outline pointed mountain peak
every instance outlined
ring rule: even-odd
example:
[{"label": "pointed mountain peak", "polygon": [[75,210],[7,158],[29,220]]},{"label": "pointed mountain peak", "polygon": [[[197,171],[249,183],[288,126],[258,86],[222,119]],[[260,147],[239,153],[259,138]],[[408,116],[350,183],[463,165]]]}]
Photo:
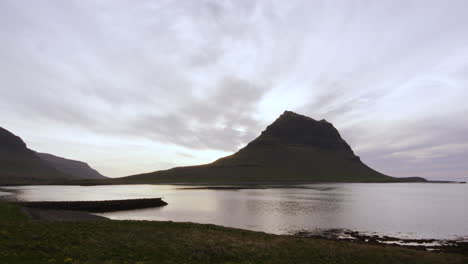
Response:
[{"label": "pointed mountain peak", "polygon": [[330,137],[341,138],[338,132],[334,126],[330,123],[323,119],[319,121],[309,117],[295,113],[291,111],[286,111],[281,115],[270,125],[267,128],[262,134],[280,137],[298,137],[298,138],[314,136],[326,136]]},{"label": "pointed mountain peak", "polygon": [[299,122],[310,121],[308,122],[312,121],[317,122],[330,124],[327,120],[323,119],[319,121],[316,120],[310,117],[296,113],[295,112],[286,110],[279,116],[275,122],[279,121],[284,122],[284,120]]},{"label": "pointed mountain peak", "polygon": [[299,114],[292,111],[286,110],[277,118],[280,119],[298,119],[315,120],[311,118],[304,115]]},{"label": "pointed mountain peak", "polygon": [[271,145],[275,144],[300,146],[334,150],[342,150],[354,155],[350,147],[341,137],[337,129],[330,123],[323,119],[319,121],[312,118],[289,111],[285,111],[270,125],[262,133],[257,139],[253,141],[250,145]]}]

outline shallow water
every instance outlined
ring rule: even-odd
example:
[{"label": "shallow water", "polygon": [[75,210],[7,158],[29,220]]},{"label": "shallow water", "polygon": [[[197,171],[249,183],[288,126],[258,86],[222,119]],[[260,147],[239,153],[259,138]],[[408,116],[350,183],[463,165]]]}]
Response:
[{"label": "shallow water", "polygon": [[299,231],[309,231],[333,229],[337,228],[355,230],[363,233],[405,238],[463,239],[468,241],[468,184],[391,183],[393,184],[324,184],[302,185],[292,188],[225,190],[211,190],[201,189],[195,190],[179,189],[184,186],[164,185],[79,186],[30,186],[12,187],[21,190],[16,197],[28,201],[91,200],[101,200],[161,197],[170,204],[165,207],[99,214],[114,219],[151,220],[167,220],[181,222],[207,223],[279,234],[292,234]]}]

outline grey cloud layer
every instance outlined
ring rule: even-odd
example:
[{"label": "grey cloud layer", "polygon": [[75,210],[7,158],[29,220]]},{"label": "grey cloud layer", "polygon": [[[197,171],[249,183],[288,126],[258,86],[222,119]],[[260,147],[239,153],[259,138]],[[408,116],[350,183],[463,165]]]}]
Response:
[{"label": "grey cloud layer", "polygon": [[[466,146],[468,126],[463,122],[468,81],[468,37],[465,33],[468,23],[468,2],[464,1],[331,1],[138,1],[40,1],[0,1],[0,29],[3,33],[0,45],[0,117],[4,127],[22,120],[50,128],[64,126],[92,131],[96,138],[130,136],[145,138],[163,144],[180,146],[190,149],[233,151],[252,139],[284,109],[295,110],[319,119],[326,118],[335,123],[359,154],[377,168],[396,175],[442,175],[446,164],[450,164],[454,175],[468,175],[468,167],[462,164],[463,157],[468,157]],[[177,164],[176,159],[164,162]]]},{"label": "grey cloud layer", "polygon": [[258,121],[253,118],[252,114],[255,110],[256,105],[263,94],[267,91],[266,87],[243,80],[231,77],[227,77],[217,84],[215,92],[202,99],[195,99],[194,97],[188,105],[182,105],[181,108],[167,115],[146,115],[140,116],[132,126],[135,130],[126,131],[132,133],[140,133],[160,141],[166,141],[194,148],[207,148],[234,151],[243,143],[255,137],[255,132],[259,126]]}]

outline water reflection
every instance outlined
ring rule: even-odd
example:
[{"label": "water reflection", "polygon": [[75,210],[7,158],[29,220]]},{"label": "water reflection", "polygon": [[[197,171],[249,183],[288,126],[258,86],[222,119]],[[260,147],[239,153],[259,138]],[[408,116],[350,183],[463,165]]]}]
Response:
[{"label": "water reflection", "polygon": [[219,190],[205,189],[181,189],[185,186],[157,185],[85,186],[36,186],[16,187],[22,190],[18,195],[21,200],[96,200],[162,197],[170,205],[160,208],[126,211],[102,214],[107,217],[114,219],[153,220],[167,220],[185,222],[208,223],[280,234],[288,234],[303,230],[328,229],[349,229],[366,233],[411,238],[430,238],[455,239],[461,237],[468,237],[468,212],[464,204],[468,199],[468,186],[459,184],[319,184],[315,185],[302,185],[295,188]]}]

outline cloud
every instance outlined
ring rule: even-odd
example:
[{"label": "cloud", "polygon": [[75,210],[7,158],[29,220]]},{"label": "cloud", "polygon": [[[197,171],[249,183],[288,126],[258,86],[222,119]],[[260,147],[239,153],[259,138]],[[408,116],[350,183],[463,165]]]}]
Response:
[{"label": "cloud", "polygon": [[403,176],[423,176],[435,179],[462,179],[466,177],[468,172],[464,164],[468,154],[468,125],[464,121],[464,113],[451,113],[450,116],[441,115],[430,118],[413,119],[396,122],[381,122],[376,128],[369,124],[343,131],[345,136],[349,137],[356,151],[366,163],[390,175]]},{"label": "cloud", "polygon": [[181,106],[181,108],[167,115],[150,115],[140,117],[130,126],[136,129],[125,132],[133,134],[140,131],[147,137],[154,138],[159,141],[172,143],[192,148],[203,148],[216,149],[228,151],[234,151],[243,143],[254,138],[253,132],[259,127],[259,121],[253,118],[256,108],[256,104],[260,101],[263,94],[268,90],[268,86],[252,83],[248,81],[233,77],[226,77],[217,84],[213,93],[201,99],[193,99],[190,104]]},{"label": "cloud", "polygon": [[[468,1],[454,1],[445,4],[438,1],[286,1],[138,1],[52,1],[37,3],[4,0],[0,2],[0,29],[3,33],[0,45],[0,119],[3,125],[37,145],[63,155],[74,154],[66,145],[111,143],[103,145],[122,144],[118,151],[132,153],[132,142],[139,142],[158,154],[153,167],[140,162],[149,152],[127,159],[109,150],[87,156],[83,148],[75,158],[85,159],[112,172],[104,174],[138,173],[142,169],[158,169],[170,164],[201,163],[208,162],[220,155],[234,151],[254,138],[285,109],[294,110],[317,119],[325,118],[335,124],[357,153],[377,169],[396,175],[442,175],[447,164],[453,165],[453,175],[463,175],[468,169],[460,163],[466,152],[464,145],[468,129],[462,121],[467,108],[468,38],[466,34]],[[51,138],[45,134],[67,134],[59,144],[46,143]],[[110,160],[126,165],[111,170]]]}]

